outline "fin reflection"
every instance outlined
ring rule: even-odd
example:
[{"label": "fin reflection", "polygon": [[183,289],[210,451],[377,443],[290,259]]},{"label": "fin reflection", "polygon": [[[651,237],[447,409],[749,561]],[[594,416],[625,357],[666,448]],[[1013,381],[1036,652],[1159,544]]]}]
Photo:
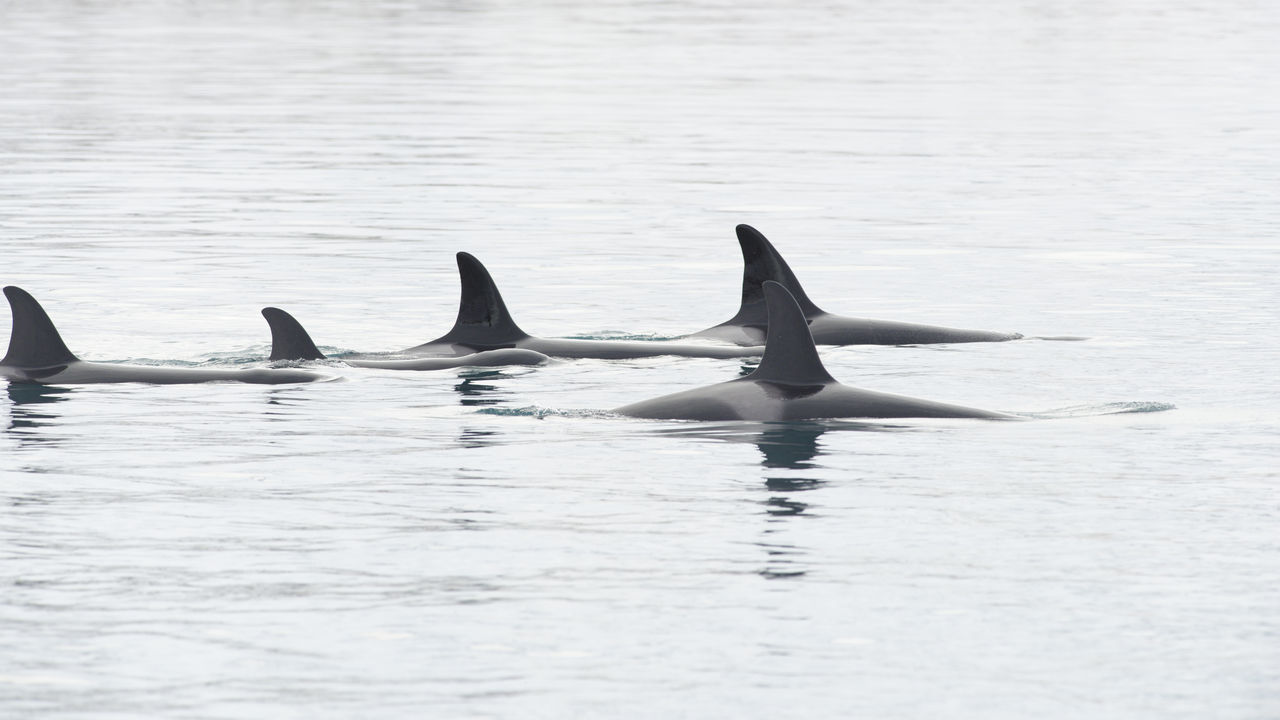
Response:
[{"label": "fin reflection", "polygon": [[54,405],[67,400],[74,390],[66,388],[28,383],[8,382],[7,393],[12,405],[10,411],[10,422],[6,430],[22,443],[38,443],[55,444],[61,439],[43,433],[42,428],[56,425],[59,414],[54,411]]},{"label": "fin reflection", "polygon": [[506,404],[509,392],[497,385],[487,382],[512,377],[500,370],[471,370],[459,374],[459,382],[452,388],[461,395],[460,404],[466,407],[482,407]]}]

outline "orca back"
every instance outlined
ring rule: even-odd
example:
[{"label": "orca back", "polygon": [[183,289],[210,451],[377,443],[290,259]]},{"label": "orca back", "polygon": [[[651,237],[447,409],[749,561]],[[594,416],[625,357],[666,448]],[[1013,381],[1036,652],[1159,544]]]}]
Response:
[{"label": "orca back", "polygon": [[780,254],[763,234],[749,225],[740,224],[735,227],[744,262],[741,305],[737,314],[724,325],[766,326],[768,315],[767,304],[763,284],[767,281],[777,282],[786,288],[806,316],[823,313],[807,296],[795,275]]},{"label": "orca back", "polygon": [[463,345],[479,350],[513,347],[516,341],[529,337],[513,320],[492,277],[480,261],[468,253],[459,251],[457,258],[461,284],[460,308],[452,330],[432,343],[449,343]]},{"label": "orca back", "polygon": [[759,381],[791,386],[817,386],[834,382],[834,378],[828,373],[821,361],[808,326],[808,322],[798,302],[781,283],[766,279],[761,285],[768,310],[767,320],[769,329],[764,355],[757,369],[741,379],[745,381]]},{"label": "orca back", "polygon": [[0,360],[0,365],[37,369],[69,364],[79,359],[69,351],[56,328],[42,307],[29,293],[15,286],[6,286],[3,291],[10,304],[13,318],[9,348],[4,358]]},{"label": "orca back", "polygon": [[287,312],[275,307],[265,307],[260,311],[269,325],[272,336],[271,361],[290,360],[318,360],[326,358],[318,349],[307,332],[295,318]]}]

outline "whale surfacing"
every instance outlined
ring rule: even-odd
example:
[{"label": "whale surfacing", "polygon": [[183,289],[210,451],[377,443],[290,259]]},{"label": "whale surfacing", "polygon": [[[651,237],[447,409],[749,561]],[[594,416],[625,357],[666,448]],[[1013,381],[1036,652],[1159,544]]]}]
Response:
[{"label": "whale surfacing", "polygon": [[[352,366],[383,369],[419,371],[449,369],[463,367],[521,365],[541,365],[549,360],[548,356],[531,350],[516,348],[504,348],[482,351],[462,356],[380,360],[360,358],[342,358],[343,362]],[[327,358],[318,349],[305,329],[294,317],[285,311],[274,307],[265,307],[261,312],[268,323],[272,334],[272,347],[270,360],[318,360]]]},{"label": "whale surfacing", "polygon": [[920,324],[842,316],[824,311],[810,300],[784,259],[764,235],[749,225],[739,224],[736,230],[744,261],[742,300],[738,313],[728,321],[688,336],[714,338],[742,345],[755,345],[763,343],[768,333],[768,310],[762,283],[773,280],[785,287],[799,305],[809,323],[814,342],[821,345],[852,345],[861,344],[894,345],[1009,341],[1022,338],[1022,334],[951,328]]},{"label": "whale surfacing", "polygon": [[461,282],[461,298],[456,322],[451,331],[438,338],[401,352],[410,355],[456,356],[504,348],[520,348],[562,358],[630,359],[670,355],[688,357],[721,358],[755,357],[762,353],[763,347],[746,347],[661,341],[621,341],[544,338],[529,335],[514,322],[491,275],[479,260],[465,252],[458,252],[457,259]]},{"label": "whale surfacing", "polygon": [[768,338],[764,356],[756,370],[746,376],[710,386],[683,391],[617,408],[614,412],[632,417],[658,419],[779,421],[828,418],[959,418],[1014,419],[1012,415],[891,394],[859,389],[840,384],[827,371],[820,360],[801,305],[780,283],[766,279],[762,284],[763,297],[767,305]]},{"label": "whale surfacing", "polygon": [[30,294],[16,286],[6,286],[3,291],[10,304],[13,318],[10,341],[7,353],[0,361],[0,377],[12,382],[52,385],[138,382],[156,384],[182,384],[227,381],[261,384],[299,383],[327,379],[325,375],[300,370],[283,368],[221,369],[159,367],[83,361],[70,352],[46,312]]}]

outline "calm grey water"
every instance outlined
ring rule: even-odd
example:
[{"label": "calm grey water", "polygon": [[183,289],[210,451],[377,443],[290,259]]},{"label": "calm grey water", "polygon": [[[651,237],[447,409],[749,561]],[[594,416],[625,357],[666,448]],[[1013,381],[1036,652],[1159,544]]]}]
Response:
[{"label": "calm grey water", "polygon": [[736,309],[740,261],[732,227],[746,221],[771,236],[820,306],[845,314],[1087,339],[946,346],[826,348],[831,373],[852,385],[1040,417],[1020,424],[955,421],[700,424],[636,421],[607,414],[616,405],[737,376],[743,363],[689,359],[560,362],[543,368],[410,374],[326,366],[338,381],[293,387],[131,385],[42,389],[9,385],[0,416],[0,716],[54,718],[562,718],[566,717],[1273,718],[1280,716],[1280,336],[1280,209],[1280,8],[1261,2],[843,2],[796,7],[785,2],[50,2],[0,5],[0,278],[41,298],[73,350],[88,359],[238,366],[266,356],[265,304],[292,310],[328,352],[396,350],[442,334],[457,308],[454,251],[469,250],[490,265],[519,324],[544,336],[681,335],[727,319]]}]

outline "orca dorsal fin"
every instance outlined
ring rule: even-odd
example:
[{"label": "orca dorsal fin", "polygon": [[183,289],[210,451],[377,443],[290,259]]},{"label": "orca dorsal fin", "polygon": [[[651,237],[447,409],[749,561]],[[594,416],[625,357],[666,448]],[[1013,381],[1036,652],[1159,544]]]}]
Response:
[{"label": "orca dorsal fin", "polygon": [[486,268],[478,259],[466,252],[457,252],[457,261],[461,283],[461,294],[458,314],[454,327],[437,342],[449,342],[466,345],[479,349],[510,347],[512,343],[529,336],[514,323],[495,283]]},{"label": "orca dorsal fin", "polygon": [[260,311],[268,323],[272,334],[272,346],[269,361],[290,360],[318,360],[327,358],[317,348],[308,333],[294,317],[285,311],[274,307],[265,307]]},{"label": "orca dorsal fin", "polygon": [[3,291],[11,306],[12,318],[11,338],[7,354],[0,361],[0,365],[36,369],[64,365],[79,359],[69,351],[56,328],[42,307],[29,293],[15,286],[6,286]]},{"label": "orca dorsal fin", "polygon": [[835,381],[821,362],[806,319],[794,297],[778,282],[767,280],[761,285],[768,308],[768,333],[764,355],[756,370],[742,379],[746,380],[764,381],[792,385],[820,385]]},{"label": "orca dorsal fin", "polygon": [[780,254],[763,234],[749,225],[739,223],[736,227],[736,232],[743,256],[744,266],[741,307],[737,315],[726,324],[754,325],[763,326],[769,316],[763,286],[764,281],[773,281],[785,286],[805,315],[809,316],[824,312],[808,298],[796,277]]}]

